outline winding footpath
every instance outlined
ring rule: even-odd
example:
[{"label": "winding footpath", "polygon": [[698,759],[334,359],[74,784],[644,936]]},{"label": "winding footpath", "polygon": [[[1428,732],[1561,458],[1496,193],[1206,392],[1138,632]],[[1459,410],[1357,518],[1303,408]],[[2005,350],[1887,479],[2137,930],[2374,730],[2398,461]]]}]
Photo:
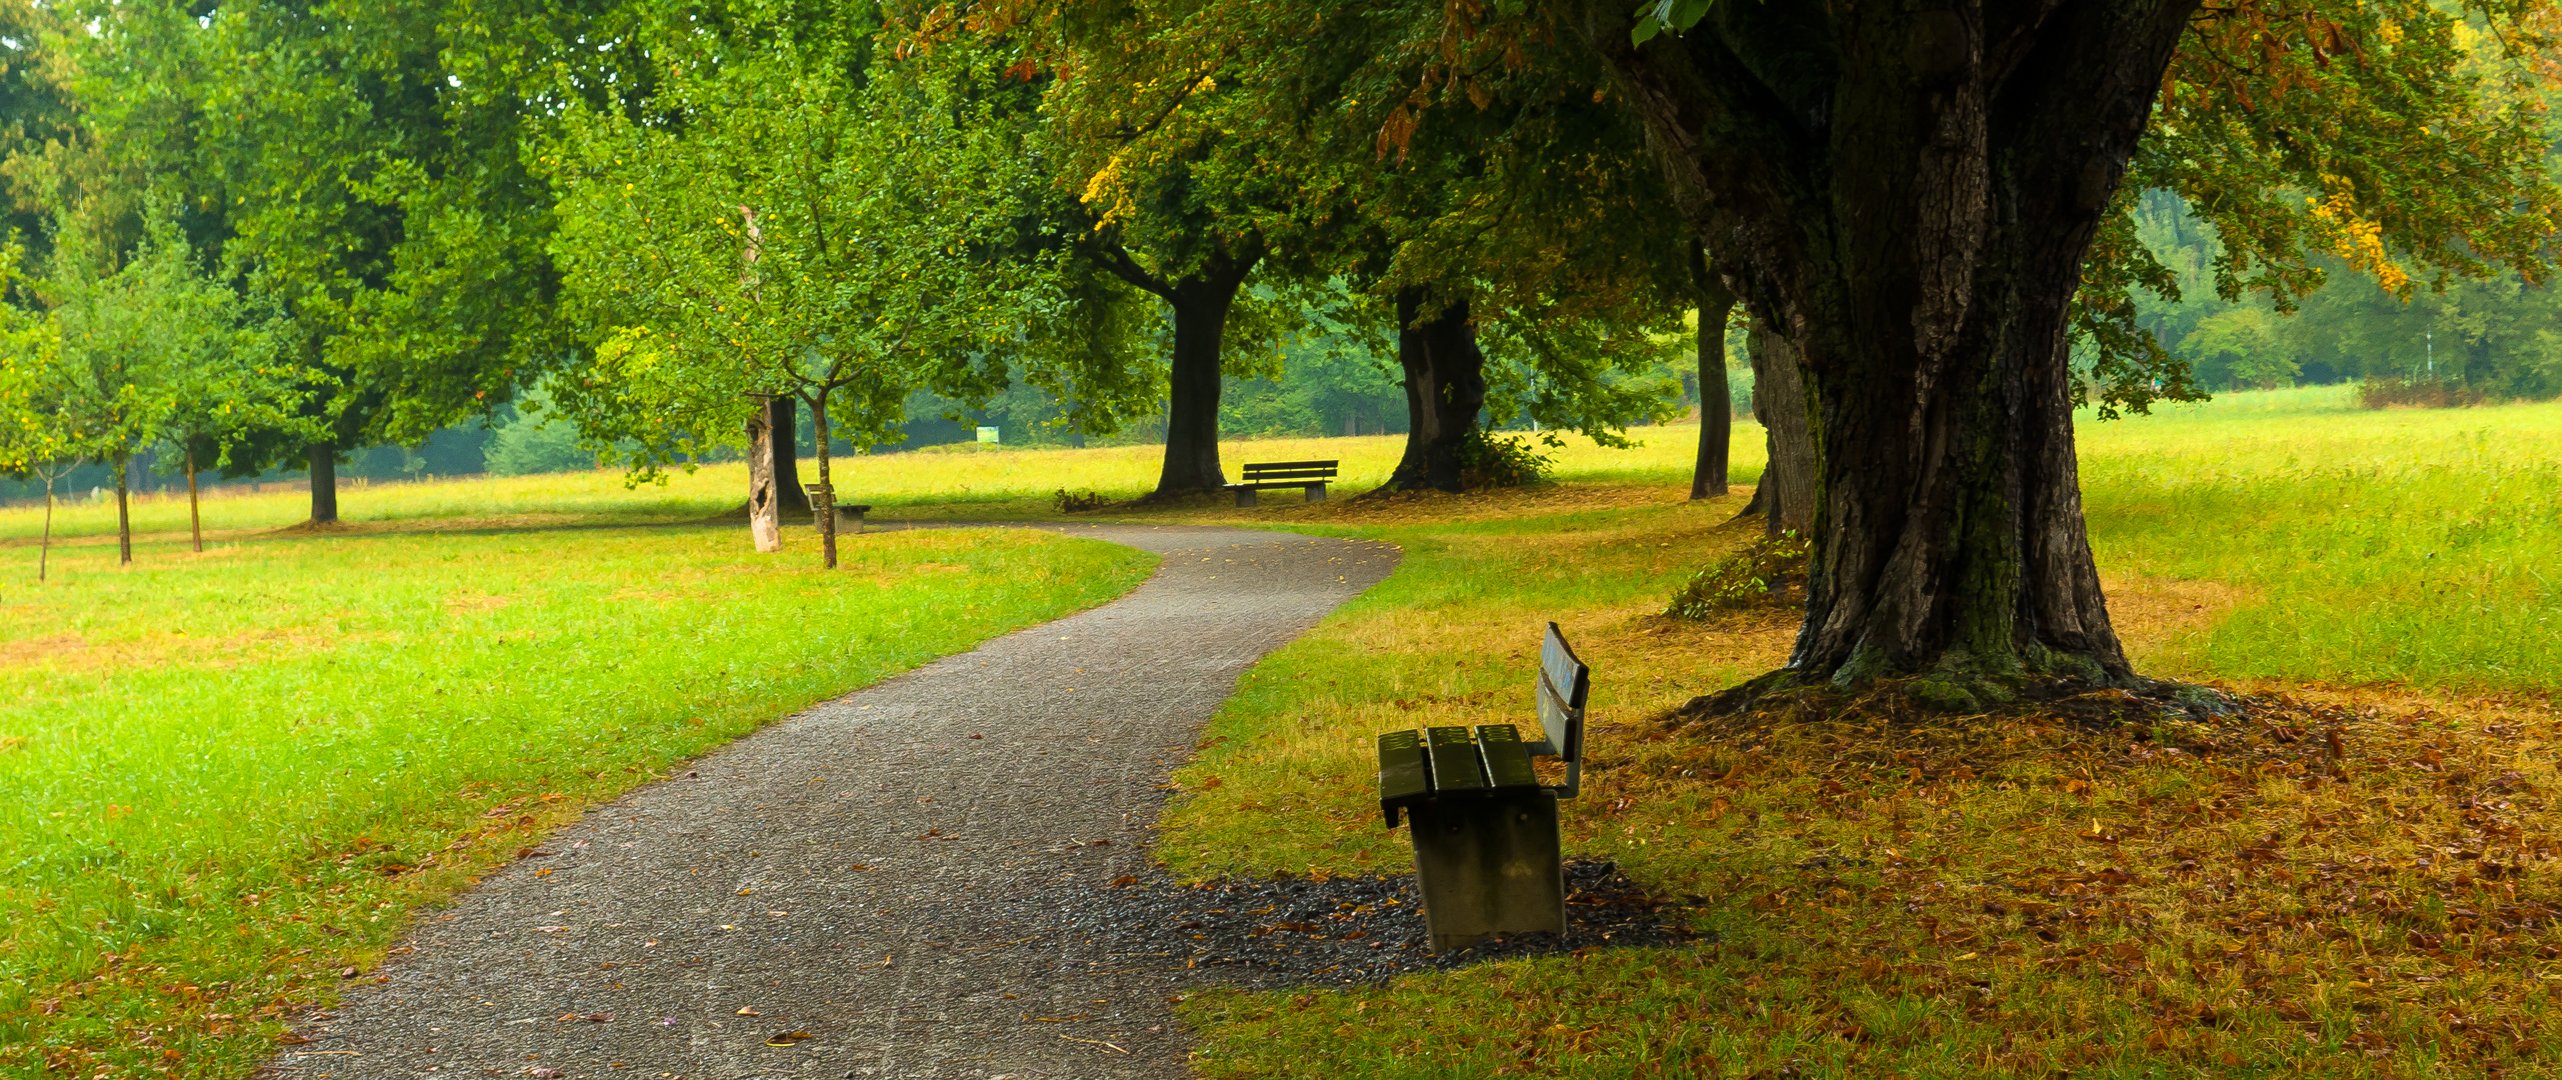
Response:
[{"label": "winding footpath", "polygon": [[1077,929],[1076,909],[1102,903],[1113,880],[1146,872],[1146,845],[1166,784],[1243,670],[1391,571],[1398,553],[1388,544],[1215,528],[1097,526],[1061,530],[1163,553],[1158,573],[1111,604],[1002,638],[778,722],[583,818],[446,909],[425,915],[376,983],[359,984],[271,1062],[264,1076],[295,1077],[975,1078],[1183,1076],[1188,1046],[1168,998],[1201,983],[1181,968],[1120,955]]}]

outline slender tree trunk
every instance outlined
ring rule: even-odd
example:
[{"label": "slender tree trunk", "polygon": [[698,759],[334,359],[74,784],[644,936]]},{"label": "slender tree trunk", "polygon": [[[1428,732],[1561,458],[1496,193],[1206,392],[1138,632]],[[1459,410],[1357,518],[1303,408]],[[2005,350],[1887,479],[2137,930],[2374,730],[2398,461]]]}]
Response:
[{"label": "slender tree trunk", "polygon": [[768,423],[771,430],[768,468],[773,479],[778,513],[806,513],[809,509],[808,497],[799,479],[797,469],[797,399],[787,393],[767,398]]},{"label": "slender tree trunk", "polygon": [[779,458],[774,447],[777,433],[772,423],[777,411],[771,407],[775,399],[769,398],[752,408],[747,424],[749,480],[748,515],[753,545],[757,552],[769,553],[781,551],[780,520],[781,501],[775,467]]},{"label": "slender tree trunk", "polygon": [[132,535],[129,512],[129,456],[120,456],[116,459],[114,472],[118,527],[119,559],[120,566],[132,564]]},{"label": "slender tree trunk", "polygon": [[311,506],[310,522],[314,524],[330,524],[339,521],[338,496],[334,461],[336,447],[328,442],[311,445],[308,451],[308,459]]},{"label": "slender tree trunk", "polygon": [[1748,352],[1755,377],[1753,412],[1765,431],[1767,462],[1753,502],[1765,518],[1767,536],[1776,537],[1786,533],[1812,537],[1815,529],[1817,456],[1797,353],[1785,339],[1757,321],[1748,334]]},{"label": "slender tree trunk", "polygon": [[808,400],[813,422],[818,480],[820,490],[828,493],[825,506],[817,506],[818,500],[812,499],[814,517],[821,539],[824,568],[832,570],[838,567],[838,555],[835,504],[836,498],[831,477],[830,429],[826,410],[828,390],[822,386]]},{"label": "slender tree trunk", "polygon": [[1703,277],[1697,331],[1697,356],[1699,395],[1701,414],[1699,444],[1690,499],[1699,500],[1723,496],[1729,493],[1730,447],[1732,436],[1732,403],[1725,358],[1726,324],[1736,300],[1722,285]]},{"label": "slender tree trunk", "polygon": [[1967,0],[1925,5],[1718,4],[1693,30],[1633,45],[1627,4],[1586,0],[1581,28],[1646,128],[1675,205],[1736,276],[1750,307],[1799,349],[1817,455],[1815,546],[1806,619],[1790,663],[1795,677],[1853,686],[1881,676],[1928,675],[1930,699],[1950,708],[1974,707],[2028,674],[2121,684],[2132,677],[2101,597],[2080,508],[2065,322],[2087,249],[2133,154],[2196,0],[2006,5]]},{"label": "slender tree trunk", "polygon": [[1408,286],[1397,291],[1394,302],[1399,326],[1398,349],[1409,415],[1409,429],[1404,454],[1386,486],[1390,489],[1460,491],[1464,486],[1462,455],[1485,402],[1484,355],[1478,346],[1468,303],[1461,299],[1435,309],[1428,290]]},{"label": "slender tree trunk", "polygon": [[45,511],[40,543],[39,570],[39,582],[46,581],[49,568],[50,527],[55,505],[55,477],[48,473],[45,477]]},{"label": "slender tree trunk", "polygon": [[204,549],[202,537],[197,467],[193,445],[185,447],[185,465],[190,514],[191,541],[194,553],[202,553]]}]

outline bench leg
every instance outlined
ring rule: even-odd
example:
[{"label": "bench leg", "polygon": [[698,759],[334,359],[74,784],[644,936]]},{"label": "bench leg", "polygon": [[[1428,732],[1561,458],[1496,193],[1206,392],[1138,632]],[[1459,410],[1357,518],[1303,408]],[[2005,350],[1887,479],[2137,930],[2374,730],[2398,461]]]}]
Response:
[{"label": "bench leg", "polygon": [[1248,487],[1235,488],[1236,506],[1240,508],[1248,508],[1257,506],[1256,495],[1256,489]]},{"label": "bench leg", "polygon": [[1326,501],[1327,495],[1327,485],[1321,482],[1305,485],[1305,501],[1310,502]]},{"label": "bench leg", "polygon": [[1474,798],[1447,798],[1409,808],[1410,825],[1429,936],[1436,952],[1462,948],[1492,935],[1534,932],[1564,933],[1565,926],[1558,810],[1554,794],[1544,791],[1528,791]]}]

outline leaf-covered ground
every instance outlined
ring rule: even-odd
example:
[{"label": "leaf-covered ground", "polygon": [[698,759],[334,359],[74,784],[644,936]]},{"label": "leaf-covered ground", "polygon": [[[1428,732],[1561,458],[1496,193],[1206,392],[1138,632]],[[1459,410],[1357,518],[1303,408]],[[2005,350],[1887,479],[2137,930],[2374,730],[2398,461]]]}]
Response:
[{"label": "leaf-covered ground", "polygon": [[2088,498],[2113,612],[2144,670],[2229,687],[2253,703],[2241,716],[2097,724],[2088,702],[1996,719],[1808,713],[1699,724],[1676,716],[1687,700],[1781,663],[1795,627],[1785,613],[1739,612],[1692,623],[1659,614],[1686,576],[1757,533],[1725,523],[1742,500],[1686,506],[1677,487],[1572,484],[1535,491],[1262,510],[1263,519],[1393,539],[1408,551],[1400,574],[1255,670],[1209,733],[1165,827],[1162,855],[1179,875],[1407,873],[1406,838],[1378,825],[1369,739],[1393,727],[1525,718],[1539,623],[1555,618],[1597,672],[1586,794],[1564,812],[1568,855],[1615,862],[1646,886],[1701,903],[1703,944],[1513,960],[1371,988],[1211,994],[1189,1005],[1209,1077],[2549,1075],[2562,1067],[2562,863],[2556,644],[2551,495],[2562,472],[2562,408],[2538,406],[2446,412],[2344,413],[2299,394],[2084,429]]}]

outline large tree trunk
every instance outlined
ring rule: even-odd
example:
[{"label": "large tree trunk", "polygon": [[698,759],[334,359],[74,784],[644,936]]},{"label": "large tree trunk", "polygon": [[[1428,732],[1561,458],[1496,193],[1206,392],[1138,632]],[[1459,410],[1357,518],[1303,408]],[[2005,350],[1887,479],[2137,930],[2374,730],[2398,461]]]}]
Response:
[{"label": "large tree trunk", "polygon": [[1172,309],[1174,332],[1165,450],[1160,479],[1150,499],[1170,499],[1223,490],[1225,484],[1218,443],[1225,324],[1239,290],[1258,258],[1218,256],[1209,259],[1195,275],[1174,282],[1160,294]]},{"label": "large tree trunk", "polygon": [[778,513],[808,513],[810,508],[807,494],[798,478],[797,465],[797,400],[789,394],[778,394],[767,399],[767,420],[771,433],[767,454],[767,469],[772,479]]},{"label": "large tree trunk", "polygon": [[1479,348],[1467,301],[1457,299],[1435,309],[1428,290],[1408,286],[1395,293],[1395,306],[1399,329],[1398,356],[1403,372],[1409,419],[1406,447],[1386,487],[1397,490],[1437,489],[1454,493],[1463,489],[1463,452],[1485,402],[1484,354]]},{"label": "large tree trunk", "polygon": [[314,524],[328,524],[337,522],[339,518],[335,465],[336,446],[327,443],[313,444],[308,450],[309,478],[311,508],[310,521]]},{"label": "large tree trunk", "polygon": [[119,456],[114,461],[114,477],[117,512],[119,559],[120,566],[132,563],[132,534],[129,512],[129,457]]},{"label": "large tree trunk", "polygon": [[1700,410],[1700,435],[1690,499],[1701,500],[1728,495],[1733,406],[1726,370],[1725,344],[1727,320],[1737,299],[1720,284],[1702,275],[1700,283],[1701,303],[1698,310],[1697,357]]},{"label": "large tree trunk", "polygon": [[781,493],[778,489],[775,417],[774,398],[767,398],[752,409],[747,423],[749,491],[747,508],[753,546],[760,553],[779,552],[782,546],[780,532]]},{"label": "large tree trunk", "polygon": [[1814,534],[1817,481],[1817,456],[1797,353],[1786,340],[1756,321],[1748,333],[1747,348],[1754,374],[1753,412],[1765,431],[1767,462],[1752,505],[1764,515],[1767,535],[1776,537],[1788,532],[1807,537]]},{"label": "large tree trunk", "polygon": [[1632,46],[1627,4],[1588,0],[1582,27],[1644,122],[1677,204],[1704,243],[1737,272],[1746,303],[1802,350],[1820,469],[1808,613],[1790,664],[1796,675],[1850,686],[1883,675],[1933,674],[1936,699],[1959,707],[2031,673],[2121,683],[2132,676],[2101,599],[2078,496],[2065,325],[2083,258],[2140,137],[2166,66],[2197,0],[2114,0],[2108,3],[1861,5],[1719,4],[1691,31]]}]

